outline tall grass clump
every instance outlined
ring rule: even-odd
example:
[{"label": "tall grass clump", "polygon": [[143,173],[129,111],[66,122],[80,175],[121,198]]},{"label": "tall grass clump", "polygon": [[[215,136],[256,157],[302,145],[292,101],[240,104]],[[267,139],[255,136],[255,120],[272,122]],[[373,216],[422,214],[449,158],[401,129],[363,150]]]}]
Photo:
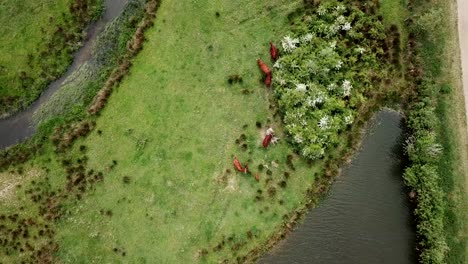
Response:
[{"label": "tall grass clump", "polygon": [[312,160],[324,157],[327,148],[338,145],[340,139],[339,135],[350,128],[353,122],[371,94],[379,90],[375,83],[384,68],[381,62],[381,58],[384,53],[381,46],[385,39],[385,28],[376,15],[364,13],[364,5],[347,1],[342,2],[334,1],[326,1],[314,8],[309,9],[305,15],[296,17],[293,23],[293,30],[281,40],[282,56],[274,65],[273,81],[275,92],[282,115],[286,130],[291,142],[298,152],[304,157]]}]

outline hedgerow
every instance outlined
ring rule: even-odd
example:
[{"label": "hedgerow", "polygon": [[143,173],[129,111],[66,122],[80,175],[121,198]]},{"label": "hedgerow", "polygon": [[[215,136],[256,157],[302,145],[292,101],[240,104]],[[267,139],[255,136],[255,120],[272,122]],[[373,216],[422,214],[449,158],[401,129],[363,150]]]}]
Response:
[{"label": "hedgerow", "polygon": [[430,85],[424,81],[418,88],[420,98],[414,103],[409,112],[406,124],[409,131],[409,136],[406,141],[405,149],[410,165],[406,168],[403,176],[405,183],[414,193],[416,205],[414,212],[416,219],[416,226],[419,244],[418,247],[420,254],[420,263],[444,263],[444,259],[448,249],[444,232],[444,215],[446,205],[444,201],[444,193],[440,185],[440,178],[438,170],[438,162],[443,150],[442,146],[438,143],[437,138],[436,129],[438,122],[436,118],[434,103],[435,104],[434,96],[426,95],[428,91],[432,92],[437,90],[434,86]]},{"label": "hedgerow", "polygon": [[[415,217],[417,238],[418,243],[417,248],[420,263],[447,263],[446,256],[450,249],[446,238],[444,222],[447,208],[446,194],[441,185],[442,176],[450,175],[450,172],[441,172],[439,166],[440,160],[444,154],[444,149],[439,140],[440,136],[439,132],[442,120],[437,119],[436,108],[442,92],[448,90],[436,82],[437,77],[440,73],[440,63],[433,64],[428,62],[425,53],[435,40],[435,29],[441,25],[438,25],[440,11],[433,9],[421,14],[413,9],[414,1],[410,1],[409,7],[413,14],[409,19],[408,29],[410,32],[409,37],[407,62],[409,66],[407,76],[414,93],[408,103],[406,126],[408,133],[405,146],[405,150],[409,163],[403,175],[405,184],[411,191],[411,196],[416,206],[413,213]],[[431,54],[431,60],[437,60],[437,54]]]},{"label": "hedgerow", "polygon": [[359,109],[367,101],[367,95],[378,89],[373,83],[373,76],[378,76],[384,67],[380,59],[384,53],[381,45],[386,37],[384,26],[376,16],[364,13],[357,4],[337,1],[326,1],[303,16],[298,17],[293,21],[294,27],[293,31],[281,40],[281,51],[283,55],[274,65],[273,82],[276,96],[286,129],[292,144],[303,157],[313,160],[323,157],[328,147],[338,144],[340,134],[348,129],[356,117]]}]

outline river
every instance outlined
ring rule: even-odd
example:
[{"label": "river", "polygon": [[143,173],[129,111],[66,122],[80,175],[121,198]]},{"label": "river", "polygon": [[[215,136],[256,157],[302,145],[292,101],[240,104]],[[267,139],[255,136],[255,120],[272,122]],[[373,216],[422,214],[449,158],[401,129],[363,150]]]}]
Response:
[{"label": "river", "polygon": [[37,100],[26,109],[8,118],[0,120],[0,150],[20,142],[34,134],[35,130],[32,118],[35,111],[42,105],[49,100],[52,95],[61,87],[65,80],[77,70],[81,64],[90,59],[93,45],[95,41],[106,25],[122,12],[128,0],[104,0],[105,10],[103,14],[99,20],[93,23],[88,27],[87,34],[85,38],[83,46],[75,53],[73,62],[65,73],[58,79],[50,84]]},{"label": "river", "polygon": [[412,226],[411,211],[402,180],[403,167],[401,159],[402,149],[401,139],[402,131],[400,127],[401,117],[397,112],[383,110],[376,115],[364,137],[361,150],[356,154],[351,164],[343,169],[342,174],[333,185],[329,194],[316,208],[310,210],[305,219],[286,239],[259,261],[259,263],[277,264],[306,263],[348,264],[355,263],[416,263],[415,244],[415,232]]}]

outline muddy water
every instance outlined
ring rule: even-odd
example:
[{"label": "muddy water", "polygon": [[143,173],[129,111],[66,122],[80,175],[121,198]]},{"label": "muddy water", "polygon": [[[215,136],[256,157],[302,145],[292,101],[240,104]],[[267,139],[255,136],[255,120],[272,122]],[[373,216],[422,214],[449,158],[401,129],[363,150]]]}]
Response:
[{"label": "muddy water", "polygon": [[35,129],[32,121],[32,117],[34,113],[43,103],[47,102],[50,98],[62,85],[67,78],[86,61],[90,59],[93,45],[97,37],[102,31],[108,23],[120,14],[129,0],[104,0],[105,9],[104,13],[101,18],[101,19],[89,26],[86,37],[84,41],[84,45],[74,54],[74,59],[72,64],[61,78],[51,83],[48,87],[35,102],[26,109],[6,119],[0,120],[0,150],[15,144],[29,137],[34,133]]},{"label": "muddy water", "polygon": [[401,119],[397,113],[386,111],[378,113],[364,139],[361,151],[357,154],[351,164],[343,170],[342,175],[333,185],[329,195],[317,207],[309,212],[305,219],[289,237],[260,260],[259,263],[279,264],[304,263],[350,264],[355,263],[415,263],[414,241],[415,235],[411,225],[410,209],[407,201],[402,182],[401,145],[400,138],[401,134],[400,123]]}]

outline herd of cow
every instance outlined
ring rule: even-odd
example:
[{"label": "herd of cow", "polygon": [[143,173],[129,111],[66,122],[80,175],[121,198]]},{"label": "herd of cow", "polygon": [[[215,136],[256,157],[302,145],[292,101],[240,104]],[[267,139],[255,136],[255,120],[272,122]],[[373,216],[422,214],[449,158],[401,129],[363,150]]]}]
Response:
[{"label": "herd of cow", "polygon": [[[257,59],[257,62],[260,69],[265,75],[265,84],[268,88],[271,86],[272,74],[271,70],[269,68],[261,59]],[[264,139],[262,144],[264,148],[267,148],[271,143],[275,144],[280,139],[274,136],[274,131],[271,127],[266,130]],[[249,173],[248,165],[246,162],[243,167],[241,163],[236,156],[233,161],[234,166],[236,170],[240,172],[245,174]],[[278,51],[274,44],[270,41],[270,53],[272,61],[276,61],[278,57]],[[258,173],[255,174],[255,178],[258,182],[260,178]]]}]

